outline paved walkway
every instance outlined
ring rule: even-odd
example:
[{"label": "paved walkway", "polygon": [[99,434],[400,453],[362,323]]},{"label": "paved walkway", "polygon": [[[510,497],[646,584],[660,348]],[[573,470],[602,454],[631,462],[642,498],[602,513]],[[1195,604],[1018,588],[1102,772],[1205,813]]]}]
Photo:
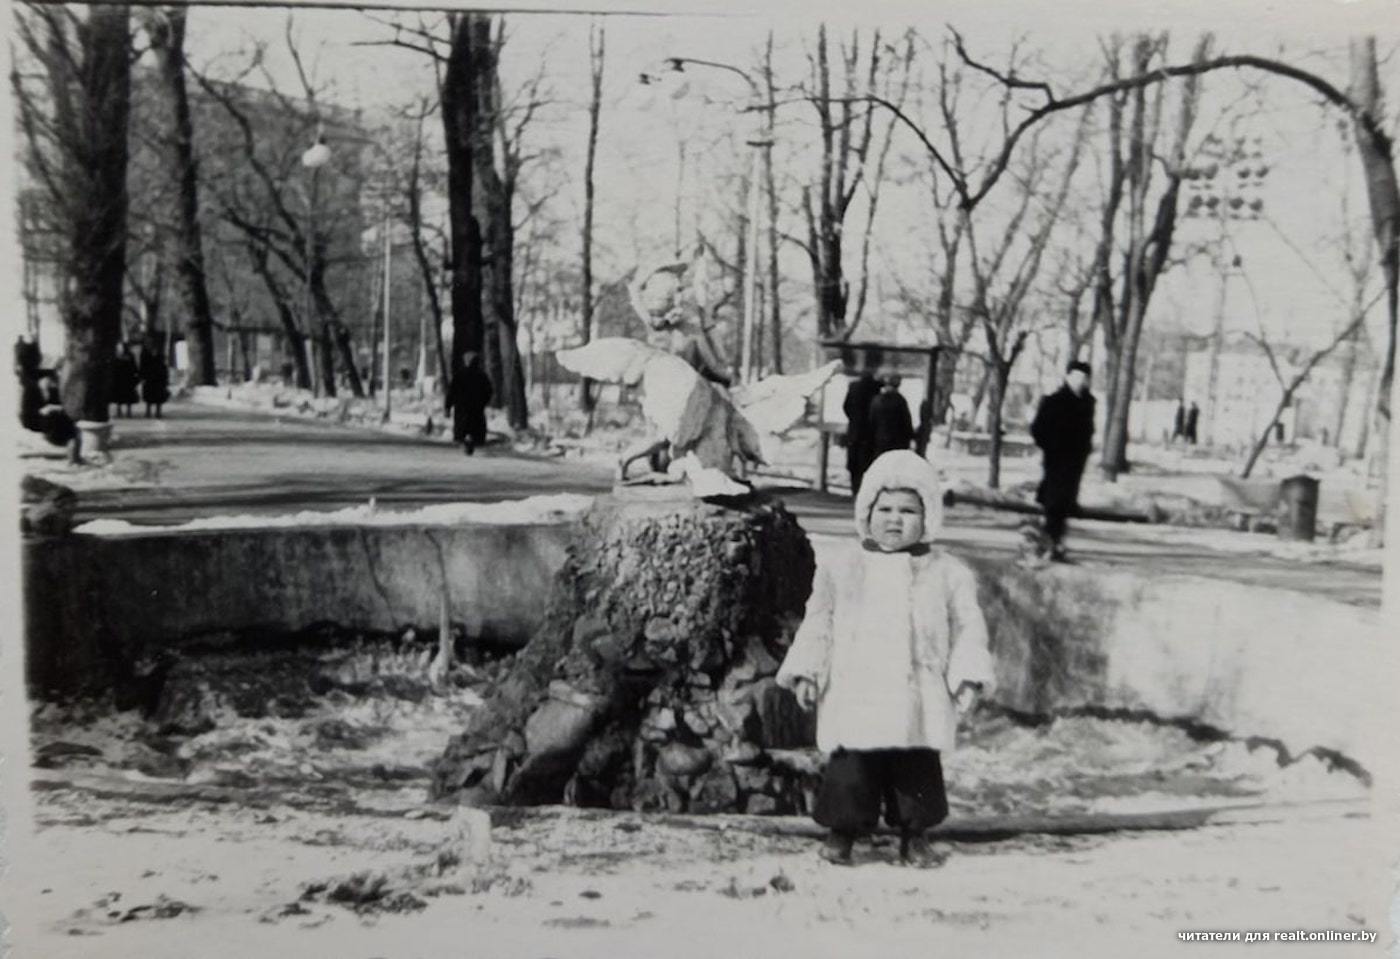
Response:
[{"label": "paved walkway", "polygon": [[[173,524],[208,515],[331,510],[363,503],[372,497],[382,504],[403,507],[464,500],[486,502],[559,492],[604,492],[611,488],[611,470],[605,465],[576,458],[534,457],[491,448],[469,459],[454,445],[440,441],[262,414],[172,402],[164,420],[118,420],[115,475],[105,478],[99,488],[79,489],[79,518],[114,517],[138,523]],[[1223,551],[1187,541],[1165,542],[1153,527],[1080,521],[1072,526],[1072,547],[1084,565],[1145,566],[1158,573],[1203,575],[1324,595],[1348,603],[1379,606],[1382,579],[1375,569],[1343,563],[1293,562],[1263,554],[1270,541],[1260,535],[1261,553]],[[947,517],[946,540],[962,549],[988,555],[1014,555],[1022,517],[971,508],[956,508]],[[812,534],[850,535],[850,498],[788,486],[776,489]]]}]

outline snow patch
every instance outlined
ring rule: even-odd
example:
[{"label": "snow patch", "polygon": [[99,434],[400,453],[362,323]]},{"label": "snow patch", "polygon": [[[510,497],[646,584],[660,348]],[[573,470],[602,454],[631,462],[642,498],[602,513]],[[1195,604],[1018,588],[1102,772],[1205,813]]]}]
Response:
[{"label": "snow patch", "polygon": [[493,503],[460,503],[436,504],[409,511],[392,511],[380,509],[373,500],[366,504],[335,511],[308,511],[279,515],[238,515],[201,517],[176,526],[137,525],[124,520],[100,519],[81,524],[73,532],[89,535],[116,535],[140,533],[181,531],[344,526],[458,525],[465,524],[530,524],[571,522],[581,517],[593,504],[593,497],[579,494],[554,494]]}]

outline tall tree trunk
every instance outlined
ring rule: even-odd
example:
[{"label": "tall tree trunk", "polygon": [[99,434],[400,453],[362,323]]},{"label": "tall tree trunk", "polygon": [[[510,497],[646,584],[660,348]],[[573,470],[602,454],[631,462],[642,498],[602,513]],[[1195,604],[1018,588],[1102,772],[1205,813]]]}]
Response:
[{"label": "tall tree trunk", "polygon": [[452,33],[449,58],[444,72],[441,93],[448,176],[453,344],[449,369],[455,370],[459,359],[465,352],[482,352],[484,337],[484,322],[482,312],[482,234],[473,204],[473,183],[478,103],[475,73],[472,62],[471,18],[464,14],[450,14],[448,20]]},{"label": "tall tree trunk", "polygon": [[292,306],[286,292],[273,274],[270,266],[266,247],[250,241],[247,245],[248,255],[255,271],[262,278],[274,304],[289,344],[294,367],[295,385],[301,389],[312,389],[311,369],[307,353],[307,335],[298,327]]},{"label": "tall tree trunk", "polygon": [[740,179],[737,201],[738,214],[736,228],[735,264],[739,272],[739,296],[735,302],[737,309],[734,321],[732,347],[730,354],[735,366],[740,368],[739,377],[747,376],[748,371],[741,368],[745,354],[743,315],[746,303],[753,294],[752,277],[747,273],[750,207],[749,200],[751,178],[756,172],[752,163],[746,163],[745,172]]},{"label": "tall tree trunk", "polygon": [[777,101],[772,65],[773,33],[770,29],[765,50],[764,71],[767,95],[765,118],[767,146],[764,152],[764,176],[768,209],[768,305],[771,359],[773,373],[782,375],[783,367],[779,253],[780,237],[778,214],[778,200],[772,153],[776,139],[775,129]]},{"label": "tall tree trunk", "polygon": [[406,193],[409,224],[413,251],[428,299],[433,330],[430,336],[435,344],[441,388],[445,390],[450,376],[450,369],[441,338],[443,311],[438,288],[438,276],[427,250],[423,235],[422,194],[422,153],[423,149],[422,120],[420,115],[414,143],[414,151]]},{"label": "tall tree trunk", "polygon": [[176,283],[184,320],[191,381],[201,385],[214,385],[216,381],[212,315],[207,285],[199,217],[198,173],[193,146],[193,126],[185,79],[184,46],[186,27],[186,9],[177,6],[153,11],[147,21],[151,43],[157,55],[158,70],[171,111],[171,126],[167,146],[171,174],[178,186],[178,211],[174,232],[174,252]]},{"label": "tall tree trunk", "polygon": [[356,361],[351,335],[329,294],[325,280],[325,258],[323,244],[317,243],[312,275],[312,293],[316,310],[322,321],[325,357],[323,369],[328,377],[327,395],[335,396],[334,357],[338,354],[352,397],[361,398],[366,394]]},{"label": "tall tree trunk", "polygon": [[[592,338],[594,310],[593,281],[593,226],[595,191],[594,175],[599,131],[605,49],[605,29],[600,22],[590,26],[590,81],[589,122],[584,177],[584,214],[582,232],[581,328],[581,342],[587,344]],[[579,400],[581,409],[586,412],[592,411],[594,404],[592,381],[585,376],[580,383]]]},{"label": "tall tree trunk", "polygon": [[[1373,230],[1376,238],[1386,296],[1386,340],[1384,344],[1374,417],[1371,474],[1380,479],[1377,517],[1375,530],[1379,537],[1385,534],[1387,481],[1389,469],[1392,417],[1391,405],[1396,352],[1398,291],[1400,276],[1400,189],[1397,185],[1391,141],[1379,142],[1357,123],[1356,139],[1366,181]],[[1362,110],[1378,120],[1386,115],[1378,71],[1374,36],[1353,39],[1350,49],[1351,71],[1351,97]]]},{"label": "tall tree trunk", "polygon": [[[1199,99],[1200,78],[1197,74],[1184,79],[1175,138],[1166,167],[1166,186],[1158,201],[1150,230],[1138,242],[1135,236],[1129,245],[1129,264],[1125,278],[1125,289],[1130,301],[1127,305],[1105,424],[1105,437],[1101,463],[1104,476],[1112,481],[1128,467],[1129,416],[1135,383],[1137,354],[1149,303],[1160,275],[1166,268],[1177,219],[1177,208],[1188,139],[1194,125]],[[1140,134],[1135,113],[1129,160],[1129,188],[1143,197],[1150,158],[1150,137]],[[1211,38],[1207,35],[1198,42],[1194,56],[1194,63],[1203,63],[1209,52]],[[1145,62],[1139,57],[1139,73],[1145,72]]]},{"label": "tall tree trunk", "polygon": [[128,200],[126,178],[128,155],[127,133],[130,108],[130,10],[125,6],[88,8],[85,25],[77,31],[81,68],[69,61],[53,79],[65,104],[58,109],[58,124],[67,128],[73,150],[65,151],[63,181],[75,194],[68,198],[63,282],[68,286],[64,319],[66,329],[64,407],[75,420],[108,421],[109,415],[110,375],[121,329]]},{"label": "tall tree trunk", "polygon": [[497,170],[493,142],[497,124],[503,122],[498,64],[499,41],[492,37],[492,18],[482,14],[469,14],[472,25],[472,59],[478,103],[473,154],[477,191],[486,233],[482,253],[483,315],[488,333],[486,352],[494,388],[493,397],[506,411],[511,428],[521,430],[528,428],[528,406],[517,340],[513,287],[513,172]]},{"label": "tall tree trunk", "polygon": [[1343,436],[1349,411],[1351,407],[1351,395],[1354,388],[1360,349],[1360,330],[1349,338],[1339,380],[1339,399],[1337,411],[1334,421],[1330,444],[1341,450],[1344,445]]},{"label": "tall tree trunk", "polygon": [[1010,371],[1010,364],[995,358],[988,365],[988,375],[990,382],[989,413],[989,424],[990,442],[988,486],[993,489],[999,489],[1003,443],[1002,434],[1003,414],[1006,389]]}]

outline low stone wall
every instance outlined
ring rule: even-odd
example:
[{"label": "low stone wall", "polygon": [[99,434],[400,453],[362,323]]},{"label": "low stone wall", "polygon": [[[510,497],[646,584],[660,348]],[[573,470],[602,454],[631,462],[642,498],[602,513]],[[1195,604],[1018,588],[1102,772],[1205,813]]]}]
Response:
[{"label": "low stone wall", "polygon": [[538,625],[554,574],[563,564],[573,524],[344,526],[157,531],[109,536],[77,535],[28,540],[23,547],[28,682],[38,693],[72,693],[105,686],[113,671],[143,652],[218,634],[288,633],[326,622],[353,629],[392,631],[411,626],[437,628],[445,584],[451,619],[471,637],[509,645],[522,645]]},{"label": "low stone wall", "polygon": [[[1255,737],[1280,744],[1292,755],[1319,749],[1341,754],[1373,773],[1392,763],[1387,741],[1396,711],[1388,688],[1396,673],[1379,612],[1301,593],[1192,576],[1157,576],[1139,568],[1122,570],[1094,563],[1029,570],[999,557],[970,556],[990,629],[998,682],[993,701],[1016,711],[1043,716],[1087,707],[1200,724],[1243,738]],[[832,543],[816,543],[818,561]]]},{"label": "low stone wall", "polygon": [[[34,692],[72,693],[102,687],[137,654],[222,634],[288,633],[323,623],[374,631],[437,626],[443,583],[447,584],[451,619],[470,636],[505,645],[524,644],[543,621],[547,597],[577,527],[571,523],[432,526],[427,525],[159,531],[113,536],[77,535],[24,542],[27,677]],[[1278,741],[1294,754],[1317,748],[1340,753],[1373,771],[1390,761],[1384,738],[1395,712],[1386,684],[1397,674],[1378,612],[1305,594],[1190,576],[1156,576],[1097,564],[1025,570],[1001,558],[972,556],[993,638],[999,683],[996,702],[1037,716],[1086,707],[1137,712],[1214,727],[1234,735]],[[812,536],[818,562],[834,538]]]}]

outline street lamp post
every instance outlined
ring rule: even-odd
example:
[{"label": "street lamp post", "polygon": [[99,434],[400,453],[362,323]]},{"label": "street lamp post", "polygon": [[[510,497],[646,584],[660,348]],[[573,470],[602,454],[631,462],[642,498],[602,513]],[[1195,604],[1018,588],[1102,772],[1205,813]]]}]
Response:
[{"label": "street lamp post", "polygon": [[390,205],[387,195],[384,199],[383,218],[381,228],[383,235],[384,272],[383,281],[383,349],[384,421],[388,422],[391,412],[391,392],[392,388],[391,369],[391,256]]},{"label": "street lamp post", "polygon": [[319,181],[319,169],[331,160],[331,152],[325,143],[322,128],[318,123],[315,142],[302,154],[301,161],[303,166],[311,171],[311,185],[308,204],[308,219],[305,248],[305,281],[304,286],[305,310],[308,326],[309,340],[312,345],[310,360],[312,368],[313,393],[320,395],[326,386],[323,382],[321,359],[317,354],[318,324],[313,314],[314,302],[312,279],[315,252],[316,204]]},{"label": "street lamp post", "polygon": [[[772,147],[773,140],[755,137],[745,141],[751,150],[749,185],[747,201],[747,230],[743,285],[743,313],[742,317],[739,378],[742,383],[751,383],[755,374],[754,352],[756,333],[756,292],[759,287],[757,250],[761,159],[762,151]],[[751,103],[739,112],[746,114],[763,110],[758,83],[746,72],[738,67],[722,62],[686,57],[667,57],[666,62],[671,72],[682,73],[687,65],[691,65],[723,70],[741,77],[749,87],[752,98]],[[660,78],[644,72],[639,79],[644,85],[656,82]]]},{"label": "street lamp post", "polygon": [[[384,392],[384,404],[383,420],[388,421],[391,411],[391,352],[392,338],[391,315],[392,245],[391,220],[391,203],[387,190],[384,196],[381,226],[384,262],[382,313],[384,326],[382,363]],[[312,171],[312,185],[306,248],[306,279],[305,290],[307,315],[309,319],[314,305],[311,282],[315,229],[316,196],[319,168],[328,163],[332,155],[325,141],[322,129],[318,124],[316,141],[301,157],[302,164]],[[343,137],[353,142],[366,144],[378,151],[388,170],[391,166],[391,160],[386,149],[375,140],[365,137]],[[313,361],[314,381],[319,384],[320,366]]]}]

